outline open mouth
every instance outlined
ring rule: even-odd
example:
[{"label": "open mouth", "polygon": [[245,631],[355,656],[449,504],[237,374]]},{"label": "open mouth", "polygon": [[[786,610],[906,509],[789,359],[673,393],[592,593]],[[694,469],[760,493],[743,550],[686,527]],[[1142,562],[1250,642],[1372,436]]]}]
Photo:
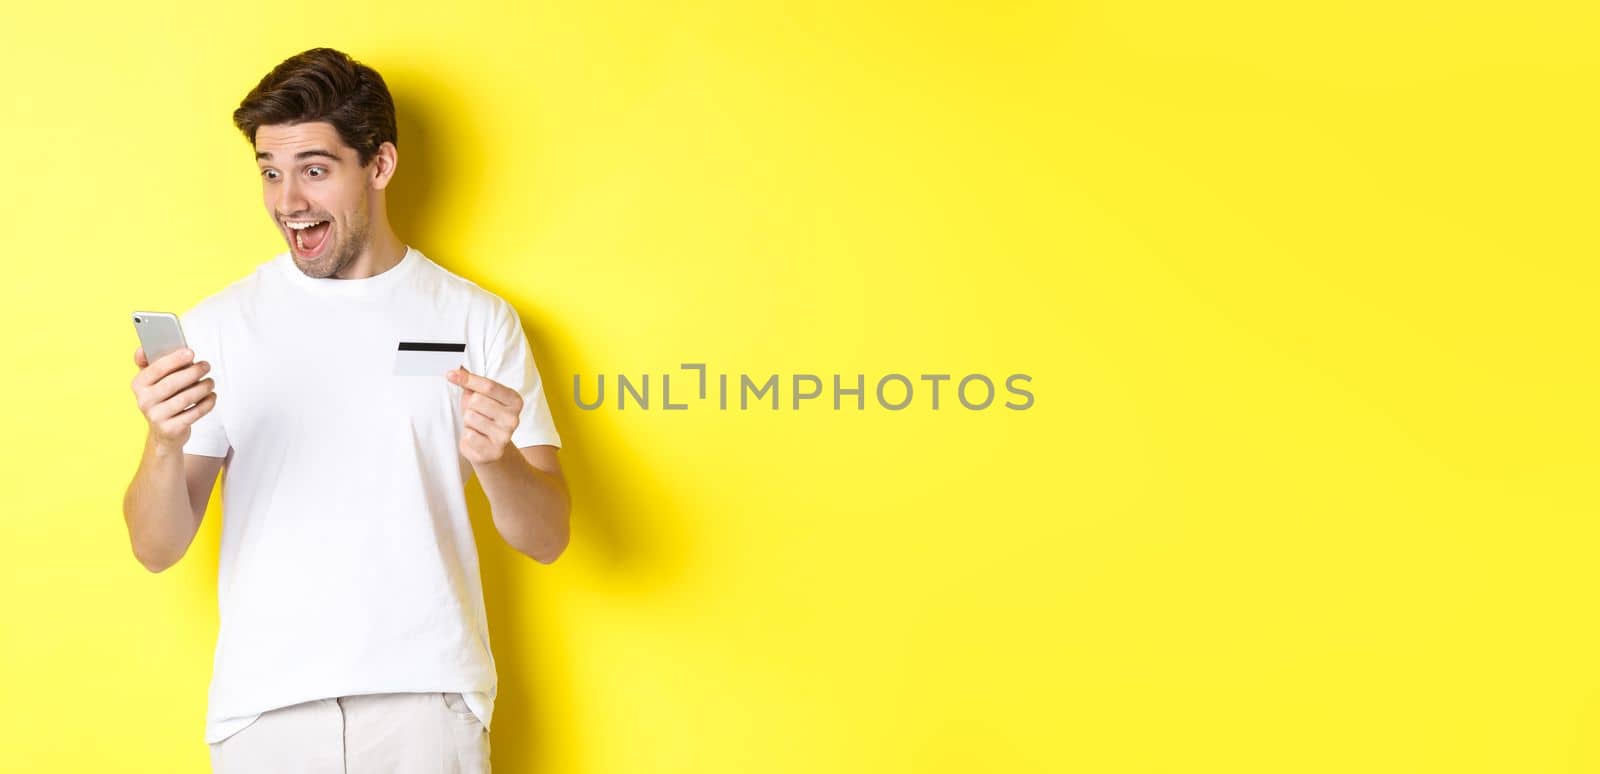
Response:
[{"label": "open mouth", "polygon": [[285,225],[290,230],[292,243],[302,258],[313,258],[320,255],[331,231],[331,220],[318,220],[316,221],[286,221]]}]

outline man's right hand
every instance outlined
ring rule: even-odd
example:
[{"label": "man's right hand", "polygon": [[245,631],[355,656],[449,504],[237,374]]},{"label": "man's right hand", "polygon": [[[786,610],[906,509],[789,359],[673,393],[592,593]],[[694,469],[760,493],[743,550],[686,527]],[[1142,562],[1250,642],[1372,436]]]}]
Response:
[{"label": "man's right hand", "polygon": [[213,379],[200,377],[209,372],[210,366],[206,361],[193,361],[193,352],[188,349],[179,349],[160,358],[153,363],[148,362],[141,345],[135,352],[134,361],[140,369],[131,385],[139,407],[148,422],[151,440],[158,445],[171,449],[180,449],[188,441],[193,423],[212,410],[216,401]]}]

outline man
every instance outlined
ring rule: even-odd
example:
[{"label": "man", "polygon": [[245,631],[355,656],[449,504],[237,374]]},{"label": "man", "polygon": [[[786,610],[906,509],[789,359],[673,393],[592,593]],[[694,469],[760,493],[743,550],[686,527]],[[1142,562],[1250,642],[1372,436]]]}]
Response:
[{"label": "man", "polygon": [[225,468],[218,584],[220,621],[205,728],[213,766],[219,772],[486,772],[497,679],[463,484],[475,474],[490,501],[495,528],[510,545],[543,564],[554,562],[568,544],[570,501],[557,455],[560,442],[519,317],[507,302],[439,266],[397,237],[388,220],[384,193],[398,166],[393,102],[380,74],[335,50],[317,47],[290,58],[271,71],[234,112],[234,122],[253,145],[268,211],[290,248],[180,315],[189,349],[148,362],[140,348],[132,388],[150,427],[142,458],[124,501],[133,553],[153,573],[179,561],[199,528],[216,477]]}]

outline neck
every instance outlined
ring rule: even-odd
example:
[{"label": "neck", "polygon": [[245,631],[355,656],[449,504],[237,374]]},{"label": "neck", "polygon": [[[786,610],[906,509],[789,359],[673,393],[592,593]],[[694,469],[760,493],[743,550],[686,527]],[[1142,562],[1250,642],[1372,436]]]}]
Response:
[{"label": "neck", "polygon": [[344,270],[333,276],[338,279],[362,279],[380,274],[393,268],[403,259],[407,251],[407,246],[386,223],[377,229],[373,239],[369,241],[360,254]]}]

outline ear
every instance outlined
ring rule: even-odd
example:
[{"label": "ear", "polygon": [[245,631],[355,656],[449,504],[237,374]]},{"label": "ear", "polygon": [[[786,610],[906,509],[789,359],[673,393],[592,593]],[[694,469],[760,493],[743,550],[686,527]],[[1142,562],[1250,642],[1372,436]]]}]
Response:
[{"label": "ear", "polygon": [[386,141],[381,144],[369,165],[369,172],[372,188],[376,190],[384,190],[392,178],[397,166],[397,149],[394,143]]}]

